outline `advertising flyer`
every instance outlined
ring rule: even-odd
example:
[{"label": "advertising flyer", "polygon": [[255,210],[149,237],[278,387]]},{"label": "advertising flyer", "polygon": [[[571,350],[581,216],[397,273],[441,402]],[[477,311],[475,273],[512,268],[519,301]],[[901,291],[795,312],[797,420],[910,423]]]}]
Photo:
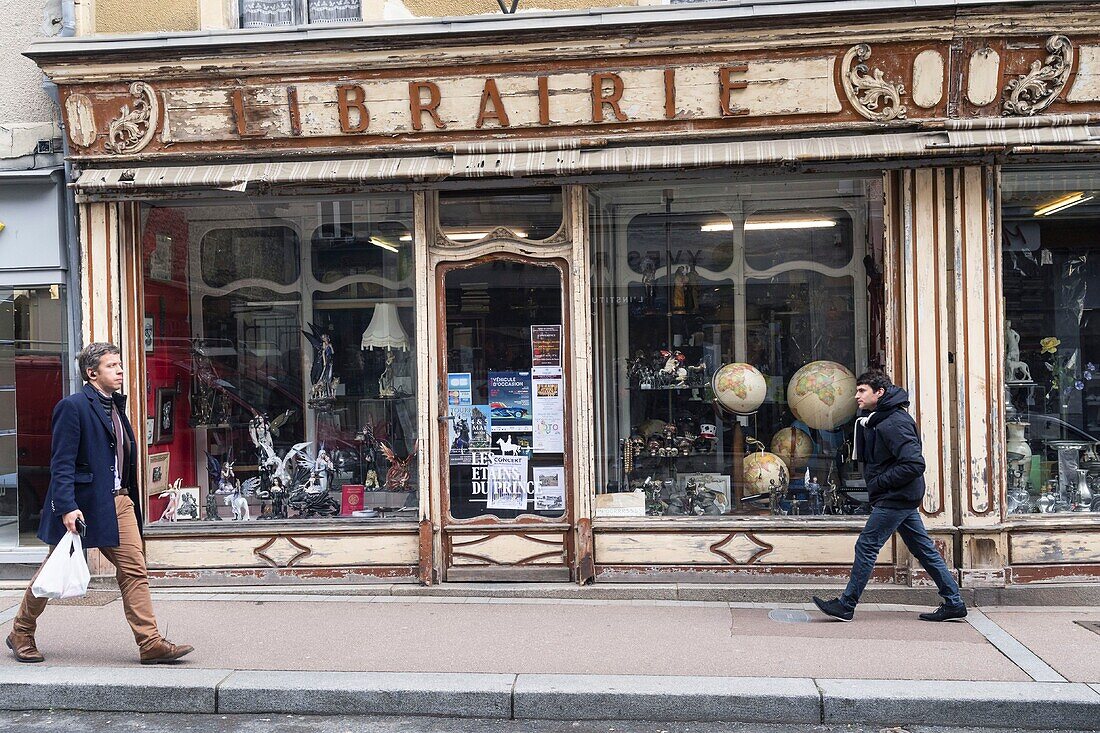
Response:
[{"label": "advertising flyer", "polygon": [[536,467],[532,469],[535,494],[534,501],[536,511],[564,511],[565,505],[565,472],[563,467]]},{"label": "advertising flyer", "polygon": [[492,448],[490,410],[488,405],[475,405],[470,407],[470,449],[474,451],[487,450]]},{"label": "advertising flyer", "polygon": [[473,407],[452,405],[448,407],[449,415],[449,451],[452,463],[459,464],[470,464],[469,456],[472,449],[471,442],[472,437]]},{"label": "advertising flyer", "polygon": [[536,379],[532,381],[533,393],[533,448],[536,453],[560,453],[564,451],[564,383],[560,377],[553,379]]},{"label": "advertising flyer", "polygon": [[447,376],[447,400],[448,406],[468,406],[472,404],[472,381],[470,373],[449,373]]},{"label": "advertising flyer", "polygon": [[558,325],[532,325],[531,330],[532,356],[532,377],[537,379],[543,376],[556,377],[561,376],[562,366],[562,327]]},{"label": "advertising flyer", "polygon": [[490,371],[488,373],[488,383],[491,432],[532,432],[532,405],[531,376],[530,372],[507,371]]},{"label": "advertising flyer", "polygon": [[488,468],[488,487],[487,508],[492,509],[521,511],[527,509],[528,487],[528,458],[524,456],[509,456],[492,454]]}]

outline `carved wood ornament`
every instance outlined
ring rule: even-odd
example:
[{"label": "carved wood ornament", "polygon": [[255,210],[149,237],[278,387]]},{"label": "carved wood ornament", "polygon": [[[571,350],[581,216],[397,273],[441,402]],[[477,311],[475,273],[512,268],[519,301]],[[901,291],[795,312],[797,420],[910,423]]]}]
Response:
[{"label": "carved wood ornament", "polygon": [[1031,64],[1029,72],[1009,82],[1004,92],[1003,116],[1033,116],[1043,111],[1052,104],[1064,89],[1072,69],[1074,53],[1072,44],[1066,35],[1053,35],[1047,40],[1046,47],[1049,53],[1044,61],[1036,60]]},{"label": "carved wood ornament", "polygon": [[905,95],[904,84],[886,81],[880,69],[870,69],[865,62],[871,57],[872,52],[869,44],[860,44],[851,48],[845,55],[841,63],[842,86],[849,101],[860,115],[872,121],[883,122],[906,119],[906,107],[901,104],[901,97]]},{"label": "carved wood ornament", "polygon": [[159,119],[159,105],[155,92],[149,84],[139,81],[130,84],[129,91],[135,99],[132,110],[129,105],[123,105],[117,118],[111,121],[108,126],[108,139],[105,145],[107,151],[118,154],[127,154],[139,152],[147,146],[155,133]]}]

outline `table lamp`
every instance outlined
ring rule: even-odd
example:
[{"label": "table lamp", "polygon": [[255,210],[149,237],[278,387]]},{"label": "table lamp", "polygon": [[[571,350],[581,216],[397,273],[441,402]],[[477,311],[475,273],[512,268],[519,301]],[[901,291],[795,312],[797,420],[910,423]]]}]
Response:
[{"label": "table lamp", "polygon": [[376,306],[370,323],[362,335],[361,346],[362,350],[381,348],[386,350],[385,368],[379,379],[379,397],[396,397],[393,375],[391,371],[394,358],[393,349],[405,351],[409,349],[409,339],[400,322],[396,306],[390,303],[381,303]]}]

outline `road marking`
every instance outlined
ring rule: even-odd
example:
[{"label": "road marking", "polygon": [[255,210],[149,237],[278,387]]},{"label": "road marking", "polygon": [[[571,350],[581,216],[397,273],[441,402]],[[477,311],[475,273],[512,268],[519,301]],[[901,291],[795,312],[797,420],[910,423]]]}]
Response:
[{"label": "road marking", "polygon": [[1067,682],[1066,679],[1018,640],[977,609],[969,608],[966,620],[1007,658],[1037,682]]},{"label": "road marking", "polygon": [[14,619],[18,612],[19,604],[18,604],[0,612],[0,625],[4,624]]}]

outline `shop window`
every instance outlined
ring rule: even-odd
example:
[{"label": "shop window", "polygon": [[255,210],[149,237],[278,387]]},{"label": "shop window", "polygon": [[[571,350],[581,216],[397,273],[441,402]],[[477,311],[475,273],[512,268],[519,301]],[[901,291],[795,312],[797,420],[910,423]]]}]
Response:
[{"label": "shop window", "polygon": [[1002,189],[1002,269],[1004,301],[1007,465],[1007,512],[1014,515],[1100,512],[1100,331],[1100,204],[1100,171],[1051,169],[1036,171],[1004,171]]},{"label": "shop window", "polygon": [[358,22],[362,20],[360,0],[240,0],[240,28],[256,28],[316,24]]},{"label": "shop window", "polygon": [[855,376],[870,365],[881,366],[881,293],[868,285],[882,264],[881,180],[776,179],[749,184],[611,185],[592,188],[590,200],[598,490],[596,517],[764,515],[832,516],[868,513],[867,494],[857,467],[850,463]]},{"label": "shop window", "polygon": [[498,228],[503,227],[519,238],[534,241],[548,239],[558,232],[563,223],[563,201],[561,188],[486,191],[442,191],[439,195],[439,222],[443,233],[454,242],[467,243],[484,238]]},{"label": "shop window", "polygon": [[417,450],[414,299],[411,196],[384,196],[341,200],[267,199],[248,203],[146,207],[143,241],[147,389],[149,522],[157,524],[287,519],[353,521],[412,520],[417,513],[419,478],[412,462]]},{"label": "shop window", "polygon": [[62,285],[25,289],[0,288],[0,549],[39,544],[35,536],[48,484],[51,453],[52,409],[67,393],[69,376],[65,294]]}]

